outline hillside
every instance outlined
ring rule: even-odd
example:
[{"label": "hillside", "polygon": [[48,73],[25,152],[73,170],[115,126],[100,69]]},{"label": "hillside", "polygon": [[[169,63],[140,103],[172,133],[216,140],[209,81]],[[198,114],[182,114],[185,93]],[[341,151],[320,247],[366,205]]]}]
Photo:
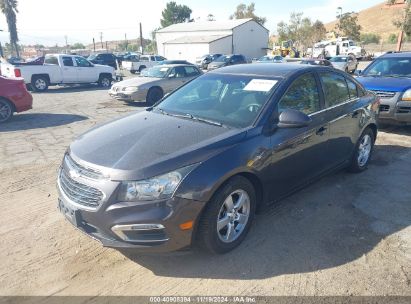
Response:
[{"label": "hillside", "polygon": [[[386,40],[390,34],[394,33],[396,34],[400,31],[393,25],[393,21],[401,17],[403,10],[403,6],[399,6],[389,7],[386,5],[386,1],[382,2],[382,3],[369,8],[358,12],[358,23],[362,26],[361,33],[373,33],[377,34],[381,36],[383,40]],[[328,32],[329,31],[335,30],[336,20],[325,25]]]}]

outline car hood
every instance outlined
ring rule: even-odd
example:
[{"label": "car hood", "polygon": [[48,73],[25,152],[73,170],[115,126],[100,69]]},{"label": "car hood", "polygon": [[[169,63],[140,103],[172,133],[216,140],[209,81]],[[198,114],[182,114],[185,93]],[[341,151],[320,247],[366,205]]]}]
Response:
[{"label": "car hood", "polygon": [[125,87],[134,86],[138,86],[150,83],[161,80],[163,80],[162,78],[146,77],[145,77],[139,76],[141,77],[136,77],[122,81],[114,85],[115,86]]},{"label": "car hood", "polygon": [[225,128],[187,119],[179,118],[151,112],[145,111],[134,114],[125,117],[94,128],[77,138],[70,146],[70,153],[74,159],[78,159],[91,166],[98,167],[109,174],[112,180],[140,180],[166,173],[182,167],[201,162],[239,142],[246,134],[245,130]]},{"label": "car hood", "polygon": [[404,78],[382,77],[376,77],[360,76],[356,78],[367,90],[378,90],[396,92],[402,92],[407,90],[411,88],[411,78]]},{"label": "car hood", "polygon": [[227,64],[224,62],[211,62],[209,65],[209,66],[214,67],[221,67]]}]

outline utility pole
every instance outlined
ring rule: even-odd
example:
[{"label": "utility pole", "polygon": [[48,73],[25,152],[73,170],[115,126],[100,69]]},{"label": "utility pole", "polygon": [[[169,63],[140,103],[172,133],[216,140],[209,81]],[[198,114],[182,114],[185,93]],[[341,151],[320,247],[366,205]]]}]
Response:
[{"label": "utility pole", "polygon": [[142,26],[141,21],[139,25],[140,25],[140,48],[141,54],[144,54],[143,38],[142,31]]},{"label": "utility pole", "polygon": [[103,32],[100,32],[100,36],[101,48],[103,49],[104,48],[103,43]]},{"label": "utility pole", "polygon": [[68,51],[68,37],[66,34],[64,37],[65,39],[66,53],[67,55]]},{"label": "utility pole", "polygon": [[405,9],[404,16],[398,37],[396,51],[399,52],[401,51],[403,39],[404,34],[411,7],[411,1],[409,0],[405,0],[398,3],[397,4],[395,0],[391,3],[387,3],[385,7],[389,8],[394,7],[404,7]]},{"label": "utility pole", "polygon": [[108,51],[108,42],[106,40],[105,44],[106,46],[106,51]]},{"label": "utility pole", "polygon": [[123,51],[127,52],[128,48],[127,34],[125,32],[125,50]]},{"label": "utility pole", "polygon": [[94,53],[96,50],[95,37],[94,39],[93,37],[93,45]]}]

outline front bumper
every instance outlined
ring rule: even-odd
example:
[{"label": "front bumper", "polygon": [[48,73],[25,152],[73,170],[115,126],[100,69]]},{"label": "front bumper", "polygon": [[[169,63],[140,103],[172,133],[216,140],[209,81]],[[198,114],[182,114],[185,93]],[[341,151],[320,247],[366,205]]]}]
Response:
[{"label": "front bumper", "polygon": [[132,92],[120,91],[116,91],[112,89],[109,90],[109,95],[113,98],[118,99],[116,100],[133,101],[145,101],[147,95],[147,91],[143,90]]},{"label": "front bumper", "polygon": [[58,208],[75,227],[92,238],[98,241],[105,247],[131,249],[143,252],[170,252],[184,249],[190,246],[192,242],[193,232],[194,228],[186,230],[179,228],[181,224],[191,221],[196,221],[205,203],[176,197],[166,200],[153,202],[139,203],[119,203],[114,201],[118,191],[114,191],[112,195],[95,210],[84,210],[70,200],[62,188],[58,180],[58,189],[59,195]]},{"label": "front bumper", "polygon": [[387,99],[381,98],[380,101],[379,115],[378,120],[381,122],[386,123],[393,122],[409,124],[411,123],[411,102],[397,101],[399,97],[398,92],[393,98]]}]

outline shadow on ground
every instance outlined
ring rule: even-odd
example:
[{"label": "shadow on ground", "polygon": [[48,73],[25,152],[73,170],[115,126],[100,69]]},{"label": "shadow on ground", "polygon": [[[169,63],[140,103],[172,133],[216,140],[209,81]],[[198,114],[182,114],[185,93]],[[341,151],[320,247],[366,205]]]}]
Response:
[{"label": "shadow on ground", "polygon": [[[191,278],[232,279],[248,280],[270,278],[278,275],[311,272],[336,267],[356,260],[368,253],[384,238],[411,225],[411,192],[407,189],[408,185],[402,181],[411,174],[411,148],[388,146],[376,146],[374,158],[378,160],[371,163],[368,170],[360,174],[350,174],[343,171],[329,176],[286,199],[274,205],[257,216],[248,236],[240,247],[225,255],[211,255],[195,251],[184,254],[144,255],[122,251],[125,256],[159,276]],[[396,158],[388,158],[384,163],[380,160],[395,152]]]},{"label": "shadow on ground", "polygon": [[41,113],[24,113],[15,115],[9,122],[0,125],[0,132],[17,131],[24,130],[37,129],[60,126],[88,119],[88,117],[79,115],[71,114],[63,114]]},{"label": "shadow on ground", "polygon": [[110,89],[108,88],[99,87],[97,84],[81,84],[77,85],[57,86],[50,87],[47,91],[43,92],[30,92],[35,95],[46,94],[54,94],[67,92],[68,93],[72,93],[89,91],[93,90],[98,91],[107,91]]}]

